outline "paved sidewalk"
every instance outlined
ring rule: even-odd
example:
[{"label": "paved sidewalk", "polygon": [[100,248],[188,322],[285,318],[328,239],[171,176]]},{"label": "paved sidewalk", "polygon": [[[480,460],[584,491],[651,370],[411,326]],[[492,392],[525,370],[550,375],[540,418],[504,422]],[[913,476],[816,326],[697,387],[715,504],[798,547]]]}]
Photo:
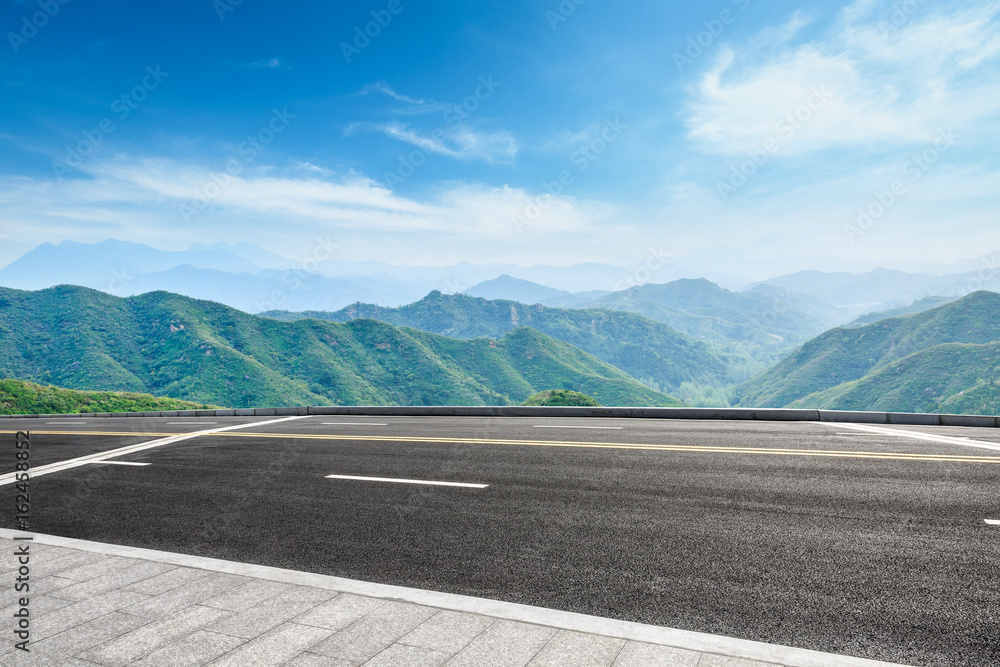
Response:
[{"label": "paved sidewalk", "polygon": [[481,599],[374,584],[300,572],[40,535],[29,542],[12,540],[29,534],[0,529],[0,547],[7,556],[0,560],[0,581],[13,582],[18,573],[14,549],[28,543],[30,555],[30,654],[14,649],[13,632],[18,604],[11,582],[0,602],[4,624],[0,663],[18,665],[88,666],[285,665],[292,667],[489,666],[646,667],[860,667],[890,664]]}]

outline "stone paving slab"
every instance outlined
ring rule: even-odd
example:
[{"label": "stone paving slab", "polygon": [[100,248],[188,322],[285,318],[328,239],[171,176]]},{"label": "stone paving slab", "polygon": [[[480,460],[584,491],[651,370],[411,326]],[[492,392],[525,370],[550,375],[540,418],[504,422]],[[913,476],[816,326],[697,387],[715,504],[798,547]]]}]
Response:
[{"label": "stone paving slab", "polygon": [[[32,559],[31,638],[29,654],[15,649],[11,640],[0,646],[0,664],[79,667],[154,667],[280,665],[292,667],[786,667],[892,667],[887,663],[474,598],[374,584],[307,573],[33,534],[31,557],[38,555],[38,571]],[[27,534],[0,529],[0,549],[14,554],[13,537]],[[12,595],[0,603],[10,626],[18,602]],[[0,568],[12,570],[13,560]]]}]

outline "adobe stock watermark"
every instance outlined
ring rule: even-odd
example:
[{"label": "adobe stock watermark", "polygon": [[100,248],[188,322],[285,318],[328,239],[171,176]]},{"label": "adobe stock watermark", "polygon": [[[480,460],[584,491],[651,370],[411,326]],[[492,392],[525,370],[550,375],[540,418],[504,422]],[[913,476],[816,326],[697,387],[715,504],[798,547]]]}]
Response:
[{"label": "adobe stock watermark", "polygon": [[55,176],[61,181],[65,175],[79,168],[101,145],[108,136],[115,132],[118,127],[115,121],[124,122],[148,98],[149,94],[156,90],[171,73],[162,71],[160,65],[145,67],[146,73],[138,84],[112,101],[109,108],[114,116],[101,119],[94,128],[82,130],[82,139],[74,145],[66,145],[63,161],[53,160],[52,167]]},{"label": "adobe stock watermark", "polygon": [[867,233],[909,190],[908,182],[913,183],[920,179],[943,155],[953,147],[958,136],[951,127],[938,129],[937,136],[932,144],[919,153],[909,158],[903,165],[903,172],[907,179],[895,179],[886,188],[877,190],[873,194],[873,200],[865,206],[858,208],[856,222],[844,225],[844,231],[849,242],[853,244],[860,237]]},{"label": "adobe stock watermark", "polygon": [[317,274],[321,264],[333,258],[335,253],[341,247],[328,236],[324,238],[317,238],[312,252],[302,259],[297,261],[295,267],[285,270],[281,277],[282,288],[274,290],[269,294],[267,300],[254,303],[257,312],[263,312],[282,309],[286,296],[287,291],[301,288],[310,275]]},{"label": "adobe stock watermark", "polygon": [[993,254],[983,257],[980,269],[967,281],[964,287],[964,292],[962,287],[957,287],[952,295],[958,298],[974,292],[986,289],[990,289],[987,284],[1000,274],[1000,252],[994,252]]},{"label": "adobe stock watermark", "polygon": [[[494,80],[491,74],[485,77],[479,76],[477,85],[472,93],[463,99],[461,103],[452,105],[443,112],[443,119],[445,124],[435,129],[430,136],[433,141],[439,144],[446,138],[449,128],[453,129],[458,127],[481,107],[482,103],[488,100],[502,84]],[[386,186],[391,188],[404,182],[418,170],[427,160],[429,156],[426,149],[419,147],[415,147],[406,154],[400,154],[397,160],[398,164],[395,171],[385,171],[384,178]]]},{"label": "adobe stock watermark", "polygon": [[220,22],[224,21],[226,17],[226,14],[233,12],[238,6],[242,4],[243,0],[213,0],[212,6],[215,11]]},{"label": "adobe stock watermark", "polygon": [[[576,177],[572,169],[563,169],[552,181],[542,181],[541,186],[546,192],[532,198],[520,215],[516,213],[511,215],[512,224],[519,233],[536,220],[564,194],[567,188],[574,184]],[[576,175],[584,172],[607,151],[609,147],[620,139],[629,127],[617,117],[606,121],[598,136],[573,152],[570,157],[570,162],[576,169]]]},{"label": "adobe stock watermark", "polygon": [[616,292],[648,284],[656,273],[666,265],[671,255],[661,244],[660,248],[650,247],[646,259],[631,272],[615,283],[612,291]]},{"label": "adobe stock watermark", "polygon": [[747,184],[751,178],[777,154],[787,142],[791,140],[799,130],[803,128],[830,99],[832,94],[824,84],[813,88],[804,103],[791,112],[786,114],[777,121],[773,129],[782,136],[778,137],[769,137],[758,147],[748,152],[746,159],[732,167],[728,182],[717,181],[716,188],[721,199],[724,203],[741,188]]},{"label": "adobe stock watermark", "polygon": [[578,7],[584,4],[587,0],[562,0],[555,9],[546,10],[544,15],[551,29],[555,31],[560,24],[566,22],[576,11]]},{"label": "adobe stock watermark", "polygon": [[[692,64],[706,52],[722,35],[725,31],[726,27],[735,23],[738,16],[732,9],[727,8],[722,10],[717,17],[701,22],[705,29],[687,38],[686,46],[683,51],[674,51],[673,60],[679,72],[683,72],[684,67]],[[745,12],[751,4],[751,0],[731,0],[732,4],[736,5],[740,12]]]},{"label": "adobe stock watermark", "polygon": [[358,55],[371,44],[374,39],[381,35],[382,31],[392,23],[393,19],[404,11],[405,6],[401,0],[389,0],[384,9],[374,10],[370,12],[373,20],[367,22],[363,25],[355,25],[352,42],[341,41],[339,46],[348,65]]},{"label": "adobe stock watermark", "polygon": [[112,270],[110,278],[107,285],[107,292],[116,295],[126,295],[129,286],[134,276],[131,276],[126,268],[118,270]]},{"label": "adobe stock watermark", "polygon": [[284,131],[296,116],[288,112],[287,106],[281,109],[273,108],[271,117],[264,127],[248,137],[236,147],[236,154],[227,159],[224,172],[211,174],[208,181],[196,189],[189,203],[178,204],[178,210],[185,223],[189,223],[194,216],[203,211],[232,183],[233,178],[237,176],[264,151],[266,147],[274,141],[277,135]]},{"label": "adobe stock watermark", "polygon": [[899,30],[909,22],[914,14],[922,8],[925,0],[901,0],[894,3],[892,10],[885,19],[880,20],[875,26],[884,37],[888,37],[894,32]]},{"label": "adobe stock watermark", "polygon": [[464,293],[464,291],[472,286],[466,281],[458,277],[450,277],[443,280],[443,286],[441,290],[442,294],[449,295],[454,295]]},{"label": "adobe stock watermark", "polygon": [[40,30],[47,26],[51,20],[60,13],[62,7],[69,4],[70,0],[40,0],[36,3],[40,10],[30,15],[22,16],[20,28],[16,33],[11,31],[6,34],[14,54],[18,54],[22,46],[26,45],[32,39],[39,34]]}]

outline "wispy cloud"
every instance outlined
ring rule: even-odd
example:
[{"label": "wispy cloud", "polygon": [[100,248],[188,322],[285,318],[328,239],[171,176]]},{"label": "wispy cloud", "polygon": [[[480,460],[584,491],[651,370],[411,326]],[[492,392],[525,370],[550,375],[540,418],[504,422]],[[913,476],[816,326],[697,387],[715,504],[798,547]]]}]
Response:
[{"label": "wispy cloud", "polygon": [[374,92],[379,92],[399,101],[414,105],[425,105],[425,99],[413,98],[397,92],[393,89],[384,81],[378,81],[364,86],[360,92],[361,95],[368,95]]},{"label": "wispy cloud", "polygon": [[435,126],[424,121],[418,129],[415,122],[360,122],[349,125],[345,130],[348,134],[360,131],[376,132],[419,148],[425,152],[444,156],[459,160],[480,160],[489,163],[513,163],[519,149],[517,139],[509,131],[481,130],[482,120],[473,117],[482,102],[488,98],[493,91],[477,83],[476,94],[467,98],[475,102],[475,107],[464,107],[460,105],[439,102],[431,99],[413,97],[399,93],[382,80],[368,85],[360,91],[361,96],[379,92],[404,105],[396,105],[388,112],[396,115],[412,117],[429,114],[440,114],[440,122]]},{"label": "wispy cloud", "polygon": [[[995,92],[998,74],[992,63],[1000,52],[1000,27],[996,21],[1000,3],[991,2],[937,9],[928,4],[916,4],[914,13],[899,15],[889,3],[864,0],[848,6],[823,39],[798,44],[793,39],[806,20],[796,13],[784,25],[764,30],[769,36],[781,36],[786,45],[761,55],[765,40],[757,38],[742,46],[730,45],[690,91],[686,121],[691,139],[708,152],[731,154],[753,150],[778,134],[781,121],[797,113],[808,120],[797,124],[794,136],[782,152],[786,155],[842,147],[924,142],[943,126],[972,122],[996,115],[1000,104]],[[830,93],[820,108],[801,111],[818,89]]]},{"label": "wispy cloud", "polygon": [[512,163],[516,157],[519,145],[513,135],[507,132],[488,132],[476,131],[464,125],[454,126],[443,126],[427,134],[422,134],[407,124],[398,122],[381,124],[363,123],[351,126],[350,131],[362,130],[375,131],[417,147],[427,152],[442,155],[460,160],[481,160],[491,163]]},{"label": "wispy cloud", "polygon": [[[494,257],[511,261],[537,254],[536,262],[561,244],[579,244],[582,251],[597,238],[609,243],[623,235],[612,227],[613,213],[607,206],[566,197],[553,202],[528,230],[520,229],[511,220],[539,196],[520,188],[457,182],[443,184],[429,201],[423,202],[401,196],[356,173],[323,174],[296,166],[284,173],[266,169],[232,178],[197,216],[197,224],[210,242],[253,227],[256,234],[290,238],[321,232],[348,237],[377,249],[378,241],[399,243],[397,260],[414,251],[402,239],[422,239],[429,235],[457,249],[451,260],[462,260],[461,249],[480,244],[483,259]],[[0,178],[0,203],[9,219],[51,238],[97,239],[128,234],[128,238],[162,244],[166,231],[190,228],[178,212],[181,205],[191,205],[193,195],[221,175],[196,165],[161,159],[119,159],[89,166],[85,178],[51,181],[27,178]],[[568,234],[574,241],[559,241]],[[526,248],[527,241],[538,247]]]}]

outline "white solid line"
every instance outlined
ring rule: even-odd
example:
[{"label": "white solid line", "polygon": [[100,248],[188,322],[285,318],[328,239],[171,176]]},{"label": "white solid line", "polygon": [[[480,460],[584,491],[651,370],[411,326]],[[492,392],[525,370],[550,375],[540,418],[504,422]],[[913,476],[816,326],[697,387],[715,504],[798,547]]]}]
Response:
[{"label": "white solid line", "polygon": [[988,525],[995,525],[1000,526],[1000,520],[983,519]]},{"label": "white solid line", "polygon": [[88,423],[85,421],[49,421],[44,423],[48,425],[84,425]]},{"label": "white solid line", "polygon": [[170,422],[166,422],[166,425],[187,425],[196,424],[200,425],[205,424],[217,424],[218,422],[201,421],[196,418],[192,418],[190,421]]},{"label": "white solid line", "polygon": [[914,439],[933,442],[1000,451],[1000,443],[973,440],[962,438],[930,434],[915,431],[901,430],[876,426],[856,424],[821,422],[812,422],[835,428],[845,428],[873,434]]},{"label": "white solid line", "polygon": [[549,428],[572,429],[599,429],[618,430],[622,430],[623,426],[598,426],[576,425],[534,425],[534,428]]},{"label": "white solid line", "polygon": [[152,463],[144,462],[131,462],[125,461],[103,460],[97,460],[88,462],[90,464],[109,464],[131,466],[148,466]]},{"label": "white solid line", "polygon": [[401,601],[424,606],[583,633],[599,635],[762,662],[799,667],[903,667],[890,663],[697,632],[642,624],[483,598],[381,584],[265,566],[131,547],[100,543],[36,533],[27,533],[0,528],[0,539],[12,540],[19,537],[32,536],[34,543],[228,574],[388,600]]},{"label": "white solid line", "polygon": [[[123,447],[105,452],[101,452],[47,465],[32,469],[30,473],[32,478],[88,464],[92,462],[117,457],[182,441],[216,433],[277,423],[305,418],[309,416],[294,416],[222,427],[183,434]],[[0,486],[14,483],[16,472],[0,475]]]},{"label": "white solid line", "polygon": [[481,489],[489,487],[485,484],[477,484],[450,482],[432,481],[394,478],[386,478],[355,476],[338,475],[329,475],[325,478],[338,479],[380,482],[413,484],[473,488]]},{"label": "white solid line", "polygon": [[352,422],[322,422],[323,425],[336,425],[359,426],[387,426],[387,423],[374,423]]}]

